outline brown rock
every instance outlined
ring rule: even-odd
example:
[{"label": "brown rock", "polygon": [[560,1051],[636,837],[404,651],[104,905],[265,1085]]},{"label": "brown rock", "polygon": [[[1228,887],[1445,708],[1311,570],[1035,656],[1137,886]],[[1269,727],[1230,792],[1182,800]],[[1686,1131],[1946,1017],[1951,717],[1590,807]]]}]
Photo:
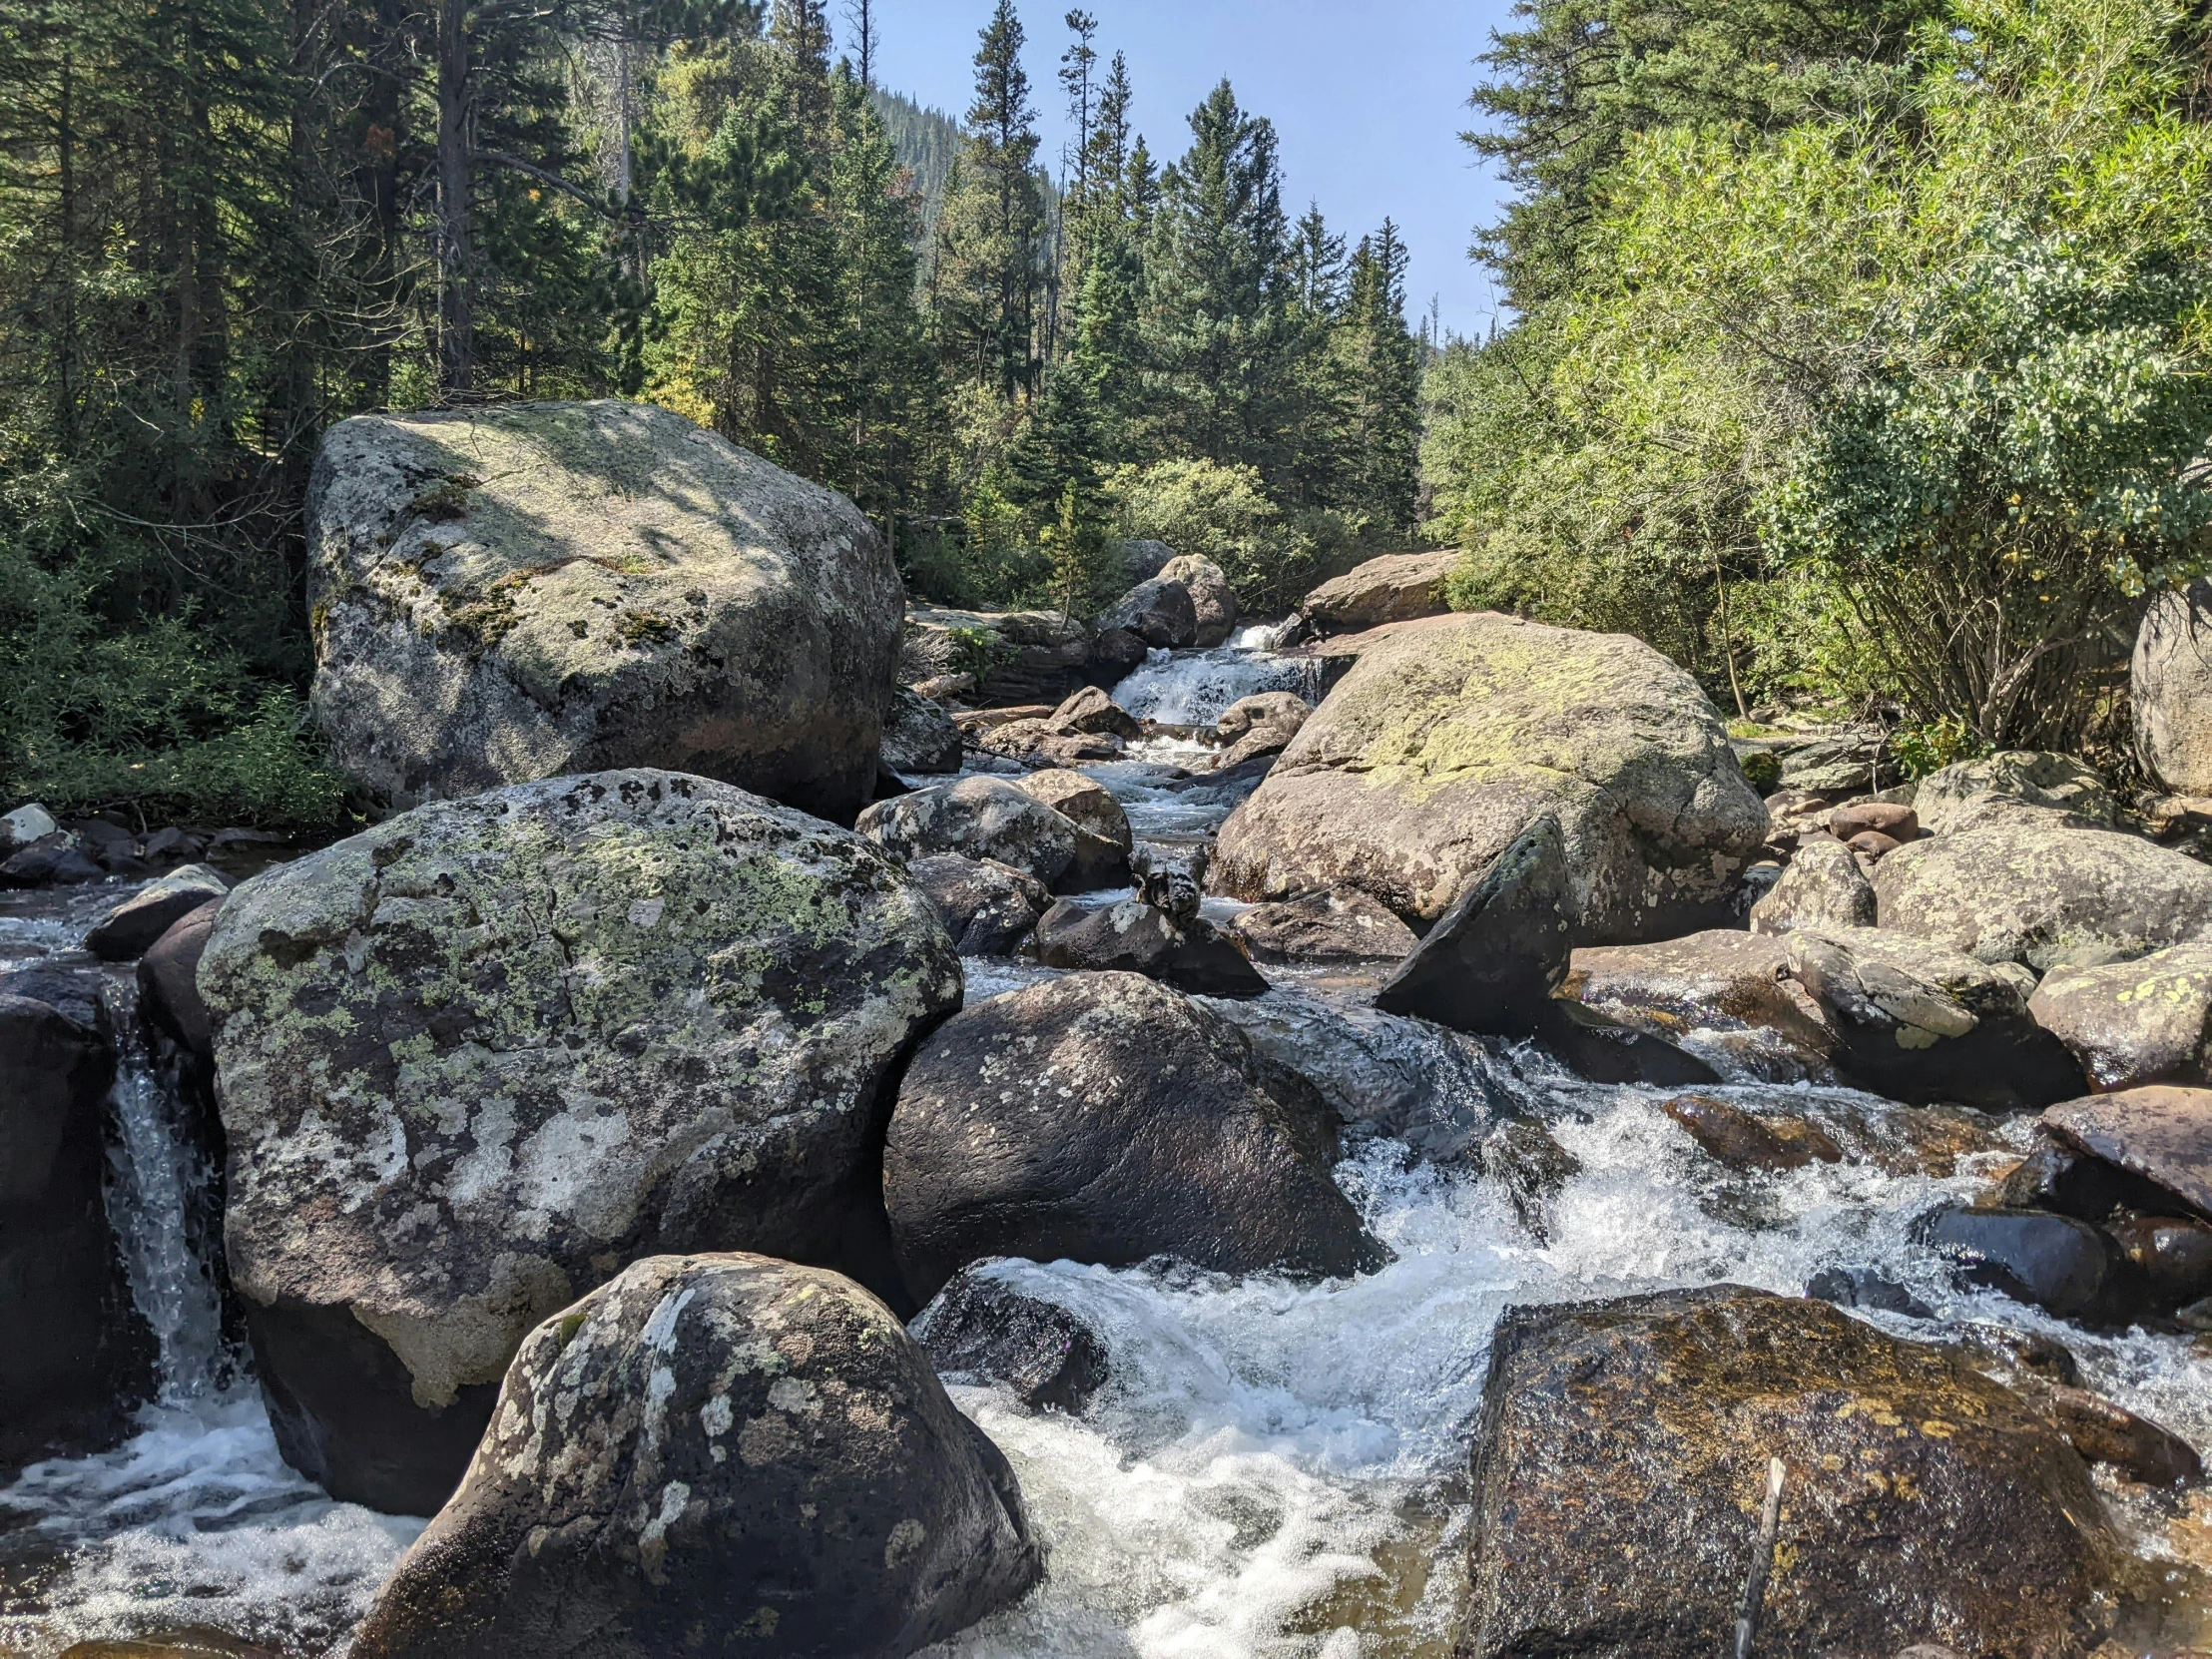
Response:
[{"label": "brown rock", "polygon": [[1859,833],[1870,830],[1880,832],[1900,844],[1918,838],[1920,830],[1919,819],[1913,807],[1872,800],[1850,802],[1833,810],[1827,826],[1831,834],[1847,842]]},{"label": "brown rock", "polygon": [[1346,575],[1327,582],[1307,595],[1303,608],[1310,621],[1325,634],[1338,634],[1442,614],[1449,610],[1444,584],[1462,555],[1454,549],[1436,552],[1386,555],[1368,561]]},{"label": "brown rock", "polygon": [[1894,837],[1876,830],[1863,830],[1850,837],[1846,843],[1851,850],[1866,857],[1871,861],[1877,861],[1899,848],[1902,842]]},{"label": "brown rock", "polygon": [[2052,1107],[2043,1114],[2042,1123],[2059,1140],[2093,1157],[2146,1180],[2173,1196],[2195,1216],[2212,1221],[2212,1090],[2153,1086],[2079,1100]]},{"label": "brown rock", "polygon": [[1088,763],[1120,759],[1125,751],[1121,740],[1113,736],[1063,732],[1049,720],[1022,719],[991,727],[968,740],[976,750],[1033,767],[1061,769]]},{"label": "brown rock", "polygon": [[2037,1022],[2060,1038],[2081,1062],[2094,1090],[2123,1090],[2156,1083],[2212,1084],[2212,944],[2184,944],[2128,961],[2085,967],[2055,969],[2042,980],[2029,1005]]},{"label": "brown rock", "polygon": [[2157,1487],[2199,1481],[2203,1472],[2200,1458],[2190,1445],[2170,1430],[2103,1397],[2078,1388],[2047,1383],[2034,1395],[2085,1461],[2112,1466],[2131,1480]]},{"label": "brown rock", "polygon": [[1095,687],[1085,687],[1056,707],[1048,719],[1049,725],[1071,734],[1108,735],[1127,740],[1142,737],[1142,724],[1113,702],[1107,692]]},{"label": "brown rock", "polygon": [[1255,953],[1277,958],[1320,960],[1397,960],[1413,950],[1420,941],[1394,913],[1365,894],[1324,891],[1285,903],[1259,905],[1238,914],[1228,925]]},{"label": "brown rock", "polygon": [[2107,1228],[2161,1305],[2183,1307],[2212,1294],[2212,1227],[2198,1221],[2166,1217],[2139,1217],[2113,1223]]},{"label": "brown rock", "polygon": [[1802,1168],[1814,1162],[1841,1163],[1845,1155],[1832,1138],[1815,1124],[1801,1118],[1757,1116],[1710,1095],[1684,1095],[1665,1102],[1662,1109],[1691,1135],[1708,1154],[1733,1168],[1779,1172]]},{"label": "brown rock", "polygon": [[1134,847],[1133,833],[1124,809],[1108,791],[1087,776],[1071,771],[1056,769],[1034,773],[1009,781],[1023,793],[1029,795],[1091,832],[1119,845],[1126,853]]}]

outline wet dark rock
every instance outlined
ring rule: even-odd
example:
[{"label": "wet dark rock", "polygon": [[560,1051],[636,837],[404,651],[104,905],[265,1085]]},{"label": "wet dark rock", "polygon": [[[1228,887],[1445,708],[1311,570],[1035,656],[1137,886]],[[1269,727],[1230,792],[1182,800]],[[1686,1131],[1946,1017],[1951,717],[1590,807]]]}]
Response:
[{"label": "wet dark rock", "polygon": [[34,841],[0,862],[0,887],[31,888],[49,885],[81,884],[106,878],[107,871],[85,852],[75,836],[66,831],[58,831]]},{"label": "wet dark rock", "polygon": [[1164,1254],[1219,1272],[1335,1277],[1369,1270],[1389,1259],[1331,1180],[1333,1124],[1319,1096],[1259,1062],[1245,1036],[1221,1017],[1147,977],[1083,972],[1001,996],[957,1014],[920,1047],[899,1090],[884,1155],[883,1188],[902,1272],[914,1299],[926,1301],[968,1263],[1004,1256],[1128,1265]]},{"label": "wet dark rock", "polygon": [[188,866],[153,882],[112,908],[89,932],[84,946],[105,961],[120,962],[138,959],[178,920],[229,892],[230,883],[207,866]]},{"label": "wet dark rock", "polygon": [[903,1656],[947,1637],[1023,1595],[1043,1574],[1014,1475],[999,1450],[951,1404],[922,1351],[879,1302],[837,1275],[750,1255],[712,1255],[647,1259],[529,1334],[506,1377],[491,1427],[460,1487],[395,1569],[350,1650],[355,1659],[514,1659],[518,1655],[591,1653],[597,1659],[653,1659],[703,1650],[703,1630],[722,1652]]},{"label": "wet dark rock", "polygon": [[134,1308],[103,1201],[106,1161],[102,1107],[114,1072],[111,1035],[97,1005],[97,974],[64,999],[89,1015],[83,1020],[53,1003],[13,993],[59,970],[0,979],[0,1477],[46,1454],[98,1450],[123,1438],[131,1412],[150,1392],[154,1352],[151,1334]]},{"label": "wet dark rock", "polygon": [[1202,846],[1191,849],[1187,856],[1178,857],[1151,847],[1140,849],[1132,859],[1138,898],[1162,911],[1179,924],[1191,923],[1201,915],[1207,850]]},{"label": "wet dark rock", "polygon": [[2135,1217],[2113,1223],[2108,1230],[2156,1303],[2175,1309],[2212,1295],[2212,1227],[2201,1221],[2166,1217]]},{"label": "wet dark rock", "polygon": [[1832,1268],[1815,1275],[1807,1284],[1806,1296],[1840,1307],[1891,1313],[1918,1320],[1934,1320],[1934,1312],[1902,1285],[1871,1268]]},{"label": "wet dark rock", "polygon": [[2152,1184],[2200,1219],[2212,1220],[2212,1091],[2158,1085],[2074,1101],[2051,1108],[2041,1118],[2043,1129],[2078,1151]]},{"label": "wet dark rock", "polygon": [[1125,630],[1140,638],[1153,649],[1181,649],[1193,645],[1198,631],[1197,609],[1190,591],[1182,582],[1156,577],[1136,585],[1097,620],[1098,631]]},{"label": "wet dark rock", "polygon": [[1110,906],[1086,909],[1064,900],[1054,905],[1036,925],[1036,956],[1047,966],[1072,970],[1139,973],[1193,993],[1220,996],[1262,996],[1269,985],[1232,940],[1211,923],[1196,915],[1180,922],[1159,907],[1132,898]]},{"label": "wet dark rock", "polygon": [[1692,1094],[1670,1098],[1661,1108],[1716,1160],[1735,1169],[1780,1172],[1803,1168],[1815,1162],[1840,1163],[1845,1154],[1823,1130],[1802,1118],[1765,1118],[1710,1095]]},{"label": "wet dark rock", "polygon": [[1400,960],[1421,942],[1393,912],[1364,893],[1323,890],[1290,901],[1257,905],[1238,914],[1229,923],[1230,929],[1258,955],[1290,960]]},{"label": "wet dark rock", "polygon": [[2044,1128],[2026,1157],[2004,1177],[1996,1191],[1995,1202],[2005,1207],[2039,1209],[2100,1225],[2120,1215],[2165,1213],[2176,1208],[2174,1197],[2156,1184],[2121,1167],[2087,1153]]},{"label": "wet dark rock", "polygon": [[1549,1013],[1552,995],[1566,971],[1575,928],[1575,903],[1562,833],[1557,818],[1544,815],[1528,826],[1468,884],[1377,995],[1377,1006],[1387,1012],[1419,1016],[1467,1032],[1520,1037],[1535,1034]]},{"label": "wet dark rock", "polygon": [[1708,1062],[1669,1040],[1615,1021],[1570,999],[1556,997],[1544,1012],[1536,1033],[1537,1040],[1571,1070],[1588,1081],[1613,1084],[1646,1083],[1663,1087],[1694,1086],[1722,1082],[1720,1075]]},{"label": "wet dark rock", "polygon": [[2204,1474],[2197,1452],[2173,1431],[2097,1394],[2062,1384],[2045,1384],[2028,1392],[2028,1397],[2041,1405],[2086,1462],[2111,1466],[2127,1478],[2148,1485],[2167,1487],[2198,1482]]},{"label": "wet dark rock", "polygon": [[140,960],[137,971],[142,1011],[151,1023],[211,1072],[214,1064],[214,1031],[209,1011],[197,983],[197,971],[223,902],[219,899],[204,903],[172,924]]},{"label": "wet dark rock", "polygon": [[2038,1379],[2078,1387],[2083,1378],[2076,1356],[2060,1342],[2043,1334],[2023,1331],[2000,1324],[1977,1322],[1951,1329],[1952,1345],[1980,1369],[1996,1371],[2011,1385],[2018,1386],[2023,1379]]},{"label": "wet dark rock", "polygon": [[1125,627],[1101,628],[1092,644],[1091,661],[1094,672],[1102,679],[1116,683],[1140,667],[1148,660],[1150,648],[1142,637]]},{"label": "wet dark rock", "polygon": [[1712,930],[1653,944],[1588,948],[1574,951],[1560,989],[1561,998],[1622,1025],[1674,1043],[1695,1035],[1703,1048],[1726,1055],[1737,1070],[1773,1081],[1829,1080],[1832,1034],[1821,1006],[1789,973],[1789,947],[1779,938],[1733,930]]},{"label": "wet dark rock", "polygon": [[1481,1175],[1501,1183],[1519,1221],[1540,1244],[1550,1237],[1550,1203],[1583,1168],[1582,1162],[1560,1145],[1545,1126],[1528,1119],[1510,1118],[1497,1124],[1479,1143],[1473,1160]]},{"label": "wet dark rock", "polygon": [[1012,953],[1031,935],[1040,917],[1053,905],[1049,892],[1028,873],[996,861],[946,853],[912,860],[907,873],[935,909],[962,955],[998,955]]},{"label": "wet dark rock", "polygon": [[1109,1357],[1104,1343],[1078,1316],[1055,1304],[1021,1293],[980,1265],[959,1273],[918,1316],[911,1329],[941,1375],[1004,1382],[1027,1405],[1079,1414],[1109,1375]]},{"label": "wet dark rock", "polygon": [[1577,1654],[1709,1659],[1722,1649],[1752,1557],[1769,1456],[1788,1470],[1775,1572],[1766,1597],[1758,1651],[1777,1655],[1884,1654],[1932,1637],[1983,1654],[2075,1653],[2123,1557],[2084,1464],[2062,1435],[2031,1405],[1937,1348],[1897,1340],[1829,1306],[1726,1285],[1580,1305],[1509,1310],[1496,1329],[1473,1462],[1472,1597],[1457,1652],[1465,1659]]},{"label": "wet dark rock", "polygon": [[150,861],[171,863],[196,861],[206,849],[205,838],[170,826],[148,836],[142,846],[142,855]]},{"label": "wet dark rock", "polygon": [[2073,1218],[2039,1211],[1986,1207],[1951,1207],[1934,1213],[1915,1225],[1915,1239],[1950,1261],[1960,1282],[1994,1289],[2066,1320],[2110,1315],[2122,1277],[2115,1247],[2097,1228]]},{"label": "wet dark rock", "polygon": [[894,689],[889,713],[884,726],[881,749],[882,764],[897,775],[924,775],[956,773],[960,769],[964,747],[959,729],[941,705],[904,686]]}]

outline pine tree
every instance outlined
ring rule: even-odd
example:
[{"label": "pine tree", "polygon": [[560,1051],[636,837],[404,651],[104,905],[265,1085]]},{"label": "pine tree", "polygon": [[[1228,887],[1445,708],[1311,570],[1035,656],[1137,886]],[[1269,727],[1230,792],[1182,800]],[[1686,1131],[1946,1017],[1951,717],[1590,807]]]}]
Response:
[{"label": "pine tree", "polygon": [[1419,353],[1406,319],[1404,285],[1408,260],[1394,223],[1386,219],[1379,233],[1362,241],[1352,261],[1345,324],[1339,336],[1350,405],[1343,504],[1365,517],[1375,531],[1401,538],[1411,532],[1417,510],[1419,483],[1418,449],[1421,432]]}]

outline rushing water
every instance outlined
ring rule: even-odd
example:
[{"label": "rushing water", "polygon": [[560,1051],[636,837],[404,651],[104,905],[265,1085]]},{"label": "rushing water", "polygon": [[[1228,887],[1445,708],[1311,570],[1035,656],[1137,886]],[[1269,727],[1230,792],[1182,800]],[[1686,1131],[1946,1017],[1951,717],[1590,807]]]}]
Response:
[{"label": "rushing water", "polygon": [[1205,651],[1173,653],[1159,649],[1113,689],[1113,699],[1135,717],[1173,726],[1212,726],[1235,701],[1267,691],[1289,691],[1318,701],[1322,666],[1318,661],[1274,654],[1281,628],[1277,627],[1247,627],[1228,645]]},{"label": "rushing water", "polygon": [[[1397,1261],[1373,1277],[1333,1285],[1009,1261],[990,1271],[1080,1314],[1109,1350],[1112,1376],[1082,1417],[1028,1410],[1000,1387],[955,1384],[954,1397],[1008,1452],[1049,1555],[1049,1579],[1028,1600],[931,1652],[956,1659],[1446,1659],[1464,1588],[1465,1468],[1491,1331],[1505,1307],[1729,1280],[1795,1294],[1827,1266],[1873,1267],[1911,1289],[1937,1317],[1863,1316],[1900,1335],[1934,1341],[1977,1321],[2055,1336],[2080,1358],[2090,1385],[2212,1450],[2212,1361],[2173,1336],[2085,1334],[1993,1293],[1961,1290],[1908,1236],[1913,1219],[1937,1202],[1972,1197],[2027,1138],[2024,1120],[1997,1127],[1989,1149],[1955,1157],[1930,1147],[1906,1109],[1844,1089],[1739,1082],[1713,1091],[1745,1109],[1814,1118],[1854,1157],[1775,1175],[1735,1173],[1707,1158],[1663,1111],[1664,1090],[1582,1084],[1541,1058],[1373,1011],[1359,977],[1270,969],[1277,990],[1238,1016],[1274,1052],[1325,1047],[1324,1089],[1365,1126],[1349,1137],[1339,1180]],[[417,1524],[330,1502],[280,1463],[256,1394],[223,1345],[213,1285],[185,1241],[194,1162],[173,1101],[142,1050],[128,1043],[117,1093],[116,1213],[138,1297],[163,1339],[164,1386],[133,1440],[109,1455],[35,1467],[0,1498],[20,1519],[0,1540],[0,1656],[48,1659],[73,1640],[203,1624],[312,1655],[331,1652]],[[1123,800],[1141,836],[1173,852],[1217,827],[1235,801],[1194,797],[1177,775],[1197,747],[1157,742],[1091,773]],[[1582,1167],[1546,1204],[1539,1238],[1502,1185],[1459,1156],[1502,1107],[1540,1118]],[[2212,1557],[2212,1505],[2185,1515],[2107,1488],[2146,1555]],[[1141,672],[1186,711],[1247,681],[1207,653]],[[1032,963],[969,960],[970,1002],[1050,976]],[[2162,1638],[2171,1645],[2212,1639],[2194,1590]],[[90,911],[32,941],[43,951],[66,948]],[[1,964],[13,923],[0,915]]]}]

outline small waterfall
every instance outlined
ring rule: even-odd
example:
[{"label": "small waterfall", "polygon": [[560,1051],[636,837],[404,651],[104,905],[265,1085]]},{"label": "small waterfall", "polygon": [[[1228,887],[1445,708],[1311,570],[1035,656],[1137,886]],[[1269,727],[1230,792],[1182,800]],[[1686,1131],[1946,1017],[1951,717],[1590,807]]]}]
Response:
[{"label": "small waterfall", "polygon": [[1232,644],[1204,651],[1174,653],[1158,651],[1114,688],[1113,700],[1137,718],[1172,726],[1211,727],[1234,702],[1263,692],[1288,690],[1302,693],[1310,671],[1320,666],[1303,660],[1273,656],[1266,649],[1246,646],[1241,641],[1266,630],[1248,629]]}]

